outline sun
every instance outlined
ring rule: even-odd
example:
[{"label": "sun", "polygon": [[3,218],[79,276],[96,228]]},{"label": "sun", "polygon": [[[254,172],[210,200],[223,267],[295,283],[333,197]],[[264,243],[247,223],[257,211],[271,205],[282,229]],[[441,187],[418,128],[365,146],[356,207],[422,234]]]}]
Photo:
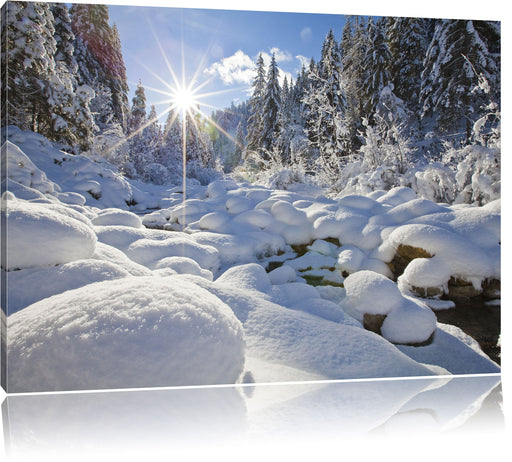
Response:
[{"label": "sun", "polygon": [[179,87],[173,91],[172,98],[172,105],[183,113],[188,112],[194,107],[198,106],[199,102],[195,94],[195,92],[185,87]]}]

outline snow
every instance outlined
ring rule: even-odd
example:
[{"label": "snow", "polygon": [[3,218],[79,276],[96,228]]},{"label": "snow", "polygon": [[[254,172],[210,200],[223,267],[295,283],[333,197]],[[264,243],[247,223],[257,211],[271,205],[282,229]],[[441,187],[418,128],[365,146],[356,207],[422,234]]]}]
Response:
[{"label": "snow", "polygon": [[262,292],[267,292],[271,287],[271,283],[269,278],[263,267],[261,265],[254,263],[249,263],[251,264],[242,265],[230,268],[216,280],[217,283],[222,284],[233,285],[240,288],[255,290]]},{"label": "snow", "polygon": [[34,268],[11,272],[7,279],[8,303],[9,315],[40,300],[69,290],[85,286],[94,282],[124,278],[131,274],[125,269],[114,262],[89,259],[70,262],[46,268]]},{"label": "snow", "polygon": [[431,288],[437,288],[444,289],[446,286],[451,276],[451,270],[443,260],[435,256],[431,258],[417,258],[410,262],[399,279],[399,283],[404,283],[406,287]]},{"label": "snow", "polygon": [[178,274],[191,274],[203,277],[211,281],[213,280],[213,276],[212,272],[206,269],[201,268],[197,262],[191,258],[187,257],[167,257],[158,261],[155,267],[156,270],[171,269]]},{"label": "snow", "polygon": [[273,285],[285,284],[291,282],[296,282],[297,278],[297,275],[294,269],[290,266],[286,265],[287,266],[282,266],[275,269],[268,274],[270,280]]},{"label": "snow", "polygon": [[496,256],[480,247],[471,244],[460,234],[437,226],[417,224],[408,224],[396,228],[389,236],[388,240],[391,246],[396,249],[401,244],[423,249],[433,256],[438,256],[438,261],[442,262],[452,276],[459,277],[470,282],[477,288],[481,287],[481,283],[485,278],[499,277],[499,269],[496,265]]},{"label": "snow", "polygon": [[7,222],[7,270],[49,266],[91,257],[94,252],[97,239],[91,224],[87,225],[83,220],[77,220],[59,208],[51,208],[43,204],[31,203],[14,200],[10,200],[2,203],[2,211],[6,214]]},{"label": "snow", "polygon": [[436,317],[432,310],[425,304],[417,300],[404,297],[401,303],[387,315],[382,325],[381,330],[383,337],[396,344],[417,344],[425,342],[431,337],[436,328]]},{"label": "snow", "polygon": [[363,313],[374,314],[388,314],[397,307],[401,305],[403,297],[395,283],[384,276],[374,272],[368,271],[359,271],[346,278],[344,284],[346,292],[346,302],[354,307]]},{"label": "snow", "polygon": [[[205,185],[191,184],[184,202],[180,187],[149,185],[124,178],[110,164],[60,152],[41,136],[13,129],[3,153],[10,167],[7,189],[2,198],[2,212],[7,218],[7,264],[2,267],[8,287],[9,362],[12,366],[12,391],[224,383],[237,383],[245,376],[259,382],[271,377],[283,381],[303,378],[342,379],[492,372],[500,368],[482,353],[477,344],[459,330],[438,324],[433,310],[452,308],[453,301],[413,297],[412,288],[438,288],[445,293],[452,276],[469,281],[478,289],[485,279],[500,279],[501,201],[489,201],[485,206],[441,204],[419,197],[413,189],[404,187],[332,199],[305,185],[295,184],[295,191],[279,191],[228,178]],[[421,248],[433,256],[413,259],[401,274],[394,275],[388,265],[402,245]],[[363,315],[383,315],[381,336],[363,328]],[[314,280],[321,284],[315,287],[305,282]]]},{"label": "snow", "polygon": [[219,260],[219,252],[213,247],[199,244],[188,237],[183,237],[179,236],[161,240],[156,240],[144,238],[137,240],[129,245],[125,250],[126,255],[136,262],[153,270],[163,258],[177,256],[189,257],[196,261],[200,267],[215,273],[219,270],[220,265]]},{"label": "snow", "polygon": [[95,218],[90,221],[96,226],[105,226],[112,225],[127,226],[135,228],[142,228],[142,221],[139,216],[129,211],[117,210],[106,209],[99,212]]},{"label": "snow", "polygon": [[244,360],[244,340],[242,327],[229,307],[212,294],[189,282],[172,278],[130,277],[119,280],[97,283],[63,293],[36,303],[10,316],[8,322],[11,339],[8,352],[10,363],[9,390],[18,392],[35,391],[181,385],[199,385],[235,382],[243,370]]}]

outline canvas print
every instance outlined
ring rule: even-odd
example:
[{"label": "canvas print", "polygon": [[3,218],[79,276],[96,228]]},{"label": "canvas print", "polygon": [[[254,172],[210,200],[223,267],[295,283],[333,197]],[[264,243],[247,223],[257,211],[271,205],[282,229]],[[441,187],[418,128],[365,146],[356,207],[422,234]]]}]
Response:
[{"label": "canvas print", "polygon": [[501,135],[501,36],[499,20],[421,18],[9,1],[2,6],[2,230],[2,386],[10,393],[27,392],[281,382],[500,373]]}]

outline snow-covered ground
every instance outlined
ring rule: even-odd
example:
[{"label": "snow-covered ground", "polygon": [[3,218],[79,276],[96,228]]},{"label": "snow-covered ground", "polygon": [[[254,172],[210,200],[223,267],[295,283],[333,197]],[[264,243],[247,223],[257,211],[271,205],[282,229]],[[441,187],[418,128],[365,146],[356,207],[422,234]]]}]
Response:
[{"label": "snow-covered ground", "polygon": [[[437,323],[433,310],[450,308],[452,302],[438,299],[443,294],[460,288],[499,299],[499,292],[491,293],[489,281],[500,280],[500,199],[482,206],[436,204],[403,187],[369,194],[330,198],[305,185],[292,191],[274,190],[228,178],[203,186],[189,184],[184,202],[181,187],[147,185],[127,180],[108,164],[58,151],[43,137],[11,127],[1,152],[7,163],[7,189],[2,198],[2,212],[7,218],[7,254],[2,264],[8,288],[8,384],[10,392],[198,384],[419,376],[500,372],[500,368],[483,353],[477,343],[457,328]],[[380,335],[363,326],[378,318]]]}]

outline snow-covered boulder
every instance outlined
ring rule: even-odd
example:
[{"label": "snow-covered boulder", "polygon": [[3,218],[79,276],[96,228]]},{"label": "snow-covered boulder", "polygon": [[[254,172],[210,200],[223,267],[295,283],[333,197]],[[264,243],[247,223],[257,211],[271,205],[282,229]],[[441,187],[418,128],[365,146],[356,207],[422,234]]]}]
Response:
[{"label": "snow-covered boulder", "polygon": [[176,256],[192,258],[203,268],[215,273],[219,270],[220,263],[219,256],[219,252],[213,247],[207,245],[203,245],[196,242],[183,233],[176,235],[170,234],[169,239],[157,240],[148,238],[138,239],[127,247],[125,253],[134,261],[151,269],[155,268],[157,263],[164,258]]},{"label": "snow-covered boulder", "polygon": [[79,214],[63,206],[33,203],[15,200],[10,200],[2,204],[2,213],[6,213],[7,223],[7,251],[6,266],[7,270],[50,266],[70,262],[74,260],[90,258],[94,252],[97,240],[96,235],[90,222]]},{"label": "snow-covered boulder", "polygon": [[[418,258],[411,261],[406,267],[404,272],[399,278],[399,285],[410,290],[423,289],[425,293],[428,289],[432,293],[432,289],[437,289],[439,295],[447,291],[447,285],[451,275],[451,270],[442,258],[436,257],[431,258]],[[420,295],[430,295],[426,293]]]},{"label": "snow-covered boulder", "polygon": [[386,315],[396,308],[402,303],[403,297],[397,286],[394,282],[382,275],[371,271],[359,271],[350,275],[345,279],[344,284],[346,292],[347,302],[362,313]]},{"label": "snow-covered boulder", "polygon": [[9,340],[8,351],[9,367],[8,392],[16,392],[184,385],[203,385],[236,382],[244,367],[244,340],[242,326],[228,306],[209,292],[190,282],[174,278],[130,277],[118,280],[96,283],[42,300],[8,317]]},{"label": "snow-covered boulder", "polygon": [[221,284],[234,285],[240,288],[251,289],[262,292],[266,292],[270,290],[272,286],[269,278],[263,267],[261,265],[254,263],[248,263],[250,264],[241,265],[230,268],[217,279],[216,283]]},{"label": "snow-covered boulder", "polygon": [[223,232],[226,228],[227,223],[231,220],[231,216],[227,212],[223,211],[217,211],[208,213],[202,216],[199,221],[199,228],[203,230],[209,230],[219,232]]},{"label": "snow-covered boulder", "polygon": [[359,271],[346,278],[344,284],[346,292],[345,304],[349,310],[354,310],[363,315],[363,319],[367,328],[380,332],[384,338],[393,343],[406,344],[420,344],[430,339],[436,328],[436,316],[428,306],[417,300],[402,295],[396,284],[383,275],[369,271]]},{"label": "snow-covered boulder", "polygon": [[381,330],[382,336],[391,342],[397,344],[420,344],[426,342],[430,339],[436,328],[436,317],[433,311],[426,305],[420,301],[405,296],[399,306],[388,314],[382,323]]},{"label": "snow-covered boulder", "polygon": [[52,194],[61,189],[47,178],[46,174],[35,165],[32,161],[18,146],[7,140],[5,146],[2,150],[2,160],[5,166],[8,178],[24,186],[38,191],[44,194]]},{"label": "snow-covered boulder", "polygon": [[297,278],[297,275],[295,271],[291,266],[284,265],[277,268],[268,273],[268,276],[272,284],[275,285],[284,284],[292,282],[296,282]]},{"label": "snow-covered boulder", "polygon": [[78,260],[46,268],[33,268],[10,272],[7,279],[8,289],[7,293],[9,315],[42,299],[95,282],[118,279],[131,276],[127,270],[113,262],[94,259]]},{"label": "snow-covered boulder", "polygon": [[194,260],[190,258],[186,257],[175,256],[173,257],[167,257],[160,260],[156,263],[155,268],[156,270],[165,269],[169,268],[173,270],[178,274],[190,274],[200,276],[205,278],[211,281],[213,280],[213,275],[211,271],[201,268],[199,264]]},{"label": "snow-covered boulder", "polygon": [[136,228],[142,228],[142,221],[140,217],[134,213],[127,211],[116,209],[107,209],[101,211],[92,221],[95,226],[126,226]]},{"label": "snow-covered boulder", "polygon": [[162,229],[167,225],[171,215],[171,211],[165,208],[163,209],[154,211],[150,213],[144,215],[142,219],[142,223],[145,227],[149,228]]},{"label": "snow-covered boulder", "polygon": [[394,229],[389,236],[388,241],[393,248],[397,249],[400,245],[404,245],[425,250],[430,255],[437,256],[436,265],[442,262],[449,270],[451,276],[457,277],[472,283],[476,290],[480,290],[483,279],[499,277],[499,268],[496,264],[499,259],[499,254],[485,250],[466,239],[458,233],[437,226],[418,224],[407,224]]},{"label": "snow-covered boulder", "polygon": [[253,208],[254,202],[250,199],[244,196],[232,195],[226,202],[225,207],[227,211],[231,214],[239,214],[243,212],[247,211]]},{"label": "snow-covered boulder", "polygon": [[395,187],[381,195],[376,199],[379,203],[392,206],[396,206],[405,202],[413,200],[417,198],[416,192],[410,188],[406,187]]}]

